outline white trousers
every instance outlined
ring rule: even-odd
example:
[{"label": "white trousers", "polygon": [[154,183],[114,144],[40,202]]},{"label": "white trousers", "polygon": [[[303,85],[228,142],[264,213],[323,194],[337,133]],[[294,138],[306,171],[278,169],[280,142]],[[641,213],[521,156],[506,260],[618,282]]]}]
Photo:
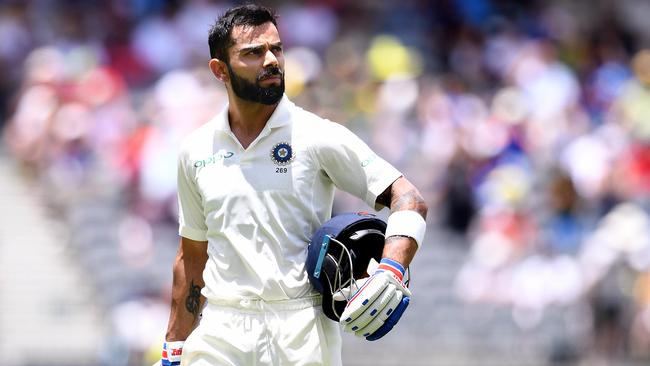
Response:
[{"label": "white trousers", "polygon": [[183,346],[182,366],[263,366],[342,365],[341,356],[342,343],[339,325],[325,316],[322,311],[320,296],[300,299],[269,302],[247,299],[239,300],[209,301],[202,313],[201,321],[188,338]]}]

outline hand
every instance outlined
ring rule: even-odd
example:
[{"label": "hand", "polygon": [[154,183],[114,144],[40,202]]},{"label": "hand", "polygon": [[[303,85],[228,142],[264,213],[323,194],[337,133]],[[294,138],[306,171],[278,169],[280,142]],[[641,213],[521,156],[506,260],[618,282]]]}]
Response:
[{"label": "hand", "polygon": [[[175,341],[171,342],[165,342],[163,345],[162,354],[162,358],[159,364],[162,366],[179,366],[181,358],[184,341]],[[158,366],[158,363],[153,365],[154,366]]]},{"label": "hand", "polygon": [[[395,261],[384,258],[376,270],[369,278],[358,281],[359,289],[349,301],[342,315],[340,321],[345,331],[354,333],[358,336],[364,337],[368,340],[377,340],[389,332],[398,321],[408,306],[412,293],[402,282],[405,270],[403,266]],[[357,288],[353,285],[334,295],[334,299],[341,299],[347,293],[353,292]]]}]

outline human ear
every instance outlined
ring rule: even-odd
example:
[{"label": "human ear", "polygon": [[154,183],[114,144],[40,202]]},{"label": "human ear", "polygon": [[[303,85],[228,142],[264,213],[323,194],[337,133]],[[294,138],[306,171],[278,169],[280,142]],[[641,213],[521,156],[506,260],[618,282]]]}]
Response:
[{"label": "human ear", "polygon": [[229,74],[227,70],[227,66],[225,62],[221,60],[216,58],[212,58],[209,62],[209,67],[211,71],[215,77],[224,83],[229,82]]}]

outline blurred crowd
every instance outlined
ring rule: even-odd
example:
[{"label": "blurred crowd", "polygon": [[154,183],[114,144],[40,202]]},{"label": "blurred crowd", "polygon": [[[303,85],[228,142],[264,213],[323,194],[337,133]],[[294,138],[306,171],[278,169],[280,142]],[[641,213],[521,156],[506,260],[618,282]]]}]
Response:
[{"label": "blurred crowd", "polygon": [[[467,258],[457,274],[456,293],[467,304],[491,303],[511,307],[513,320],[523,329],[534,329],[543,319],[545,308],[587,302],[594,336],[579,345],[604,357],[650,358],[650,21],[650,3],[642,0],[559,1],[423,0],[381,1],[263,1],[278,10],[280,31],[285,47],[287,93],[298,105],[349,127],[420,187],[430,206],[429,225],[455,233],[467,242]],[[208,70],[207,30],[230,3],[203,0],[9,1],[0,2],[0,119],[4,150],[20,162],[25,175],[45,186],[53,206],[65,213],[80,205],[118,203],[117,223],[108,228],[116,239],[105,244],[116,249],[120,268],[141,275],[157,267],[155,251],[175,252],[176,198],[176,151],[181,138],[220,110],[226,101],[224,89]],[[120,335],[138,352],[144,352],[153,341],[126,326],[133,312],[147,313],[147,325],[157,313],[166,325],[165,310],[152,311],[166,301],[170,278],[163,277],[105,299]],[[359,202],[341,195],[335,204],[338,211],[360,208]],[[171,228],[166,242],[155,238],[159,228]]]}]

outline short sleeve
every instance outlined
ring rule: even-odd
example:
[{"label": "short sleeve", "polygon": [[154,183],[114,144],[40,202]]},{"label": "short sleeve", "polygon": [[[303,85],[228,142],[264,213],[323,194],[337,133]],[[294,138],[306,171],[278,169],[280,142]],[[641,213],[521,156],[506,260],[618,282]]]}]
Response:
[{"label": "short sleeve", "polygon": [[178,193],[179,219],[179,235],[195,241],[207,241],[207,227],[205,221],[205,216],[202,203],[202,199],[194,179],[192,180],[187,168],[187,160],[181,152],[178,161],[178,171],[177,175]]},{"label": "short sleeve", "polygon": [[347,128],[334,122],[326,121],[323,129],[317,136],[318,141],[315,145],[314,153],[321,168],[338,188],[347,192],[361,199],[371,207],[377,209],[382,208],[376,204],[377,197],[398,178],[403,174],[376,154],[370,147]]}]

